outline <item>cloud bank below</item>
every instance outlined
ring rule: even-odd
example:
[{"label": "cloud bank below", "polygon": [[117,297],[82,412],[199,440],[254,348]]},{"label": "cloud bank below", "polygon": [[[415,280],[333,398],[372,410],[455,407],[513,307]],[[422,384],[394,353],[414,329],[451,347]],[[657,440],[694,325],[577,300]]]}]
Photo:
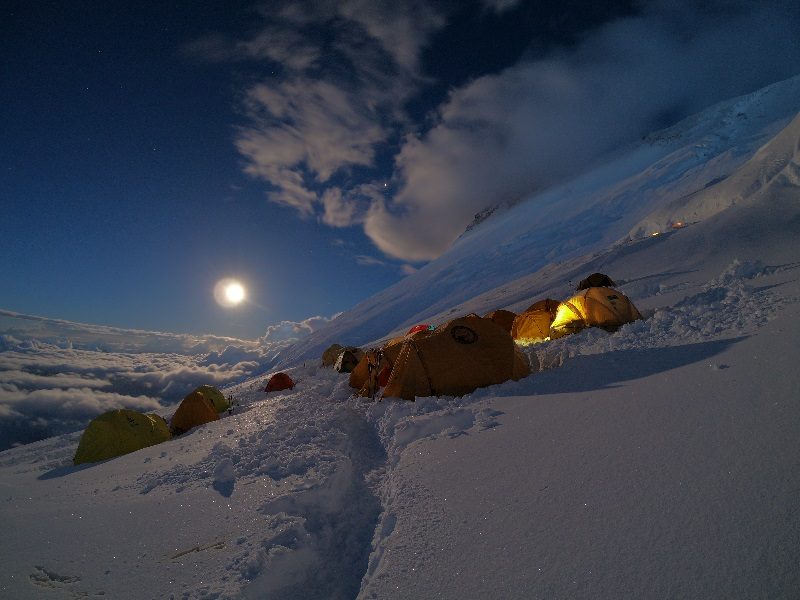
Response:
[{"label": "cloud bank below", "polygon": [[270,368],[284,349],[302,339],[330,320],[324,317],[315,317],[299,322],[283,322],[268,328],[264,336],[254,341],[229,338],[131,330],[77,323],[4,311],[0,311],[0,450],[52,436],[82,429],[93,418],[109,410],[120,408],[169,414],[170,408],[198,385],[207,384],[222,387],[256,375]]}]

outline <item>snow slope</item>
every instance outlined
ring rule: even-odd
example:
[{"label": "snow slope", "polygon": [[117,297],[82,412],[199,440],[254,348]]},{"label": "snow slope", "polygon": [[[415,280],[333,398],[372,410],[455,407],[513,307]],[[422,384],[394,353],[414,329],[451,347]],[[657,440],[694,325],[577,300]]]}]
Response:
[{"label": "snow slope", "polygon": [[[588,253],[603,252],[614,244],[665,230],[666,223],[678,213],[662,208],[726,180],[745,165],[747,181],[752,174],[746,162],[788,124],[800,110],[800,75],[713,107],[670,128],[647,137],[642,143],[619,153],[604,164],[579,177],[531,197],[503,212],[499,210],[461,237],[444,255],[395,285],[347,311],[283,356],[285,365],[302,358],[316,357],[331,343],[362,345],[407,329],[418,322],[440,321],[456,313],[475,311],[481,314],[497,308],[522,308],[531,292],[557,297],[570,289],[572,274],[565,278],[563,263],[576,259],[584,262]],[[503,291],[509,281],[525,276],[534,277],[539,285],[515,295]],[[476,300],[491,291],[497,290],[492,302]],[[709,195],[697,199],[711,206]],[[586,275],[580,271],[574,283]]]},{"label": "snow slope", "polygon": [[[544,295],[566,297],[576,280],[595,270],[607,271],[648,317],[610,334],[597,330],[525,348],[535,373],[523,380],[485,388],[465,396],[374,403],[351,397],[346,377],[302,359],[333,334],[344,339],[362,317],[367,341],[385,336],[385,294],[350,311],[325,334],[296,349],[288,369],[299,383],[293,391],[264,396],[262,376],[224,390],[241,401],[233,414],[166,443],[98,464],[74,467],[71,462],[79,434],[63,435],[0,453],[0,596],[12,598],[593,598],[796,598],[800,583],[800,481],[798,340],[800,315],[800,186],[796,177],[798,132],[787,107],[800,97],[795,79],[690,119],[667,137],[651,136],[644,145],[573,182],[489,218],[460,239],[452,250],[398,288],[411,307],[395,315],[392,327],[425,315],[436,317],[504,306],[521,308]],[[630,240],[626,232],[689,207],[708,216],[688,227]],[[688,149],[722,122],[734,129],[706,158]],[[737,119],[740,103],[760,107],[746,119]],[[430,284],[436,272],[443,274],[442,290]],[[579,206],[576,191],[597,201]],[[592,219],[605,225],[598,234],[588,227]],[[722,177],[700,194],[695,186]],[[717,202],[735,192],[736,202]]]}]

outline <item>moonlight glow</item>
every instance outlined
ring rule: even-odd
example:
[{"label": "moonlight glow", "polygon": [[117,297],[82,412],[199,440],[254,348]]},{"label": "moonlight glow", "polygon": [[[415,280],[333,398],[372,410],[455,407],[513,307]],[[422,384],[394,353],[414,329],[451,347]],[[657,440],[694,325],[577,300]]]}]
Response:
[{"label": "moonlight glow", "polygon": [[246,297],[246,291],[242,283],[235,279],[228,278],[218,281],[214,288],[214,296],[217,303],[224,307],[228,308],[236,306],[242,303]]},{"label": "moonlight glow", "polygon": [[241,302],[244,298],[244,288],[238,283],[233,283],[228,285],[225,289],[225,294],[227,299],[232,303],[237,304]]}]

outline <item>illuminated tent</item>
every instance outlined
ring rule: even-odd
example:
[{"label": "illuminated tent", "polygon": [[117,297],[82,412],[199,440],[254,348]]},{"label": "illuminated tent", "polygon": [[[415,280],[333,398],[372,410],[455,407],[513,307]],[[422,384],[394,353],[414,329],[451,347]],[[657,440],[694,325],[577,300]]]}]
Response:
[{"label": "illuminated tent", "polygon": [[404,339],[382,397],[394,397],[412,400],[417,396],[424,397],[434,395],[460,396],[471,392],[478,388],[500,383],[512,379],[517,380],[530,374],[529,365],[509,334],[493,321],[472,315],[456,319],[438,327],[428,336]]},{"label": "illuminated tent", "polygon": [[342,373],[350,373],[357,365],[363,356],[365,354],[359,348],[349,347],[341,351],[334,366],[336,371]]},{"label": "illuminated tent", "polygon": [[344,347],[338,344],[333,344],[324,351],[322,358],[322,366],[327,367],[332,367],[334,366],[339,355],[344,348]]},{"label": "illuminated tent", "polygon": [[74,464],[97,462],[125,454],[169,440],[172,436],[164,418],[154,414],[144,414],[125,409],[119,409],[104,413],[91,421],[82,434],[74,458]]},{"label": "illuminated tent", "polygon": [[576,289],[578,291],[587,289],[591,287],[606,287],[613,288],[616,284],[609,276],[602,273],[597,272],[590,275],[586,278],[580,281]]},{"label": "illuminated tent", "polygon": [[173,434],[179,435],[188,431],[193,428],[215,420],[219,420],[219,415],[211,402],[203,393],[195,391],[187,395],[181,402],[171,420],[171,427]]},{"label": "illuminated tent", "polygon": [[575,333],[587,327],[597,327],[610,331],[614,331],[622,325],[642,318],[641,314],[629,299],[619,291],[606,287],[591,287],[581,291],[570,299],[559,304],[556,316],[550,328],[550,337],[554,339]]},{"label": "illuminated tent", "polygon": [[550,336],[550,326],[556,315],[559,301],[547,298],[539,301],[530,306],[515,318],[511,330],[511,335],[516,342],[523,345],[531,344],[545,340]]},{"label": "illuminated tent", "polygon": [[210,385],[202,385],[192,391],[202,393],[204,397],[210,401],[217,412],[221,413],[226,411],[230,408],[230,404],[219,389]]},{"label": "illuminated tent", "polygon": [[513,323],[517,315],[514,312],[503,309],[498,309],[485,314],[484,318],[491,320],[505,329],[507,332],[511,333]]},{"label": "illuminated tent", "polygon": [[269,393],[274,391],[291,390],[295,386],[294,382],[290,376],[282,371],[271,376],[265,388],[265,392]]}]

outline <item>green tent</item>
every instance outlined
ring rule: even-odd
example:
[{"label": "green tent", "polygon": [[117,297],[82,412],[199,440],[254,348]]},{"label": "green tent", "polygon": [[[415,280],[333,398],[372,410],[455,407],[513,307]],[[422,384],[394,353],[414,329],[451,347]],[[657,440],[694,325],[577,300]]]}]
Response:
[{"label": "green tent", "polygon": [[168,425],[162,417],[154,414],[144,414],[125,409],[119,409],[104,413],[91,421],[82,434],[74,459],[74,464],[97,462],[125,454],[169,440],[171,436]]},{"label": "green tent", "polygon": [[322,366],[328,367],[332,367],[334,366],[339,355],[344,348],[344,347],[336,343],[334,343],[326,349],[322,356]]},{"label": "green tent", "polygon": [[357,366],[364,354],[360,349],[353,347],[349,347],[342,350],[338,356],[334,368],[338,373],[350,373]]},{"label": "green tent", "polygon": [[222,413],[230,408],[230,404],[219,389],[210,385],[201,385],[191,393],[200,392],[208,400],[210,401],[218,413]]}]

